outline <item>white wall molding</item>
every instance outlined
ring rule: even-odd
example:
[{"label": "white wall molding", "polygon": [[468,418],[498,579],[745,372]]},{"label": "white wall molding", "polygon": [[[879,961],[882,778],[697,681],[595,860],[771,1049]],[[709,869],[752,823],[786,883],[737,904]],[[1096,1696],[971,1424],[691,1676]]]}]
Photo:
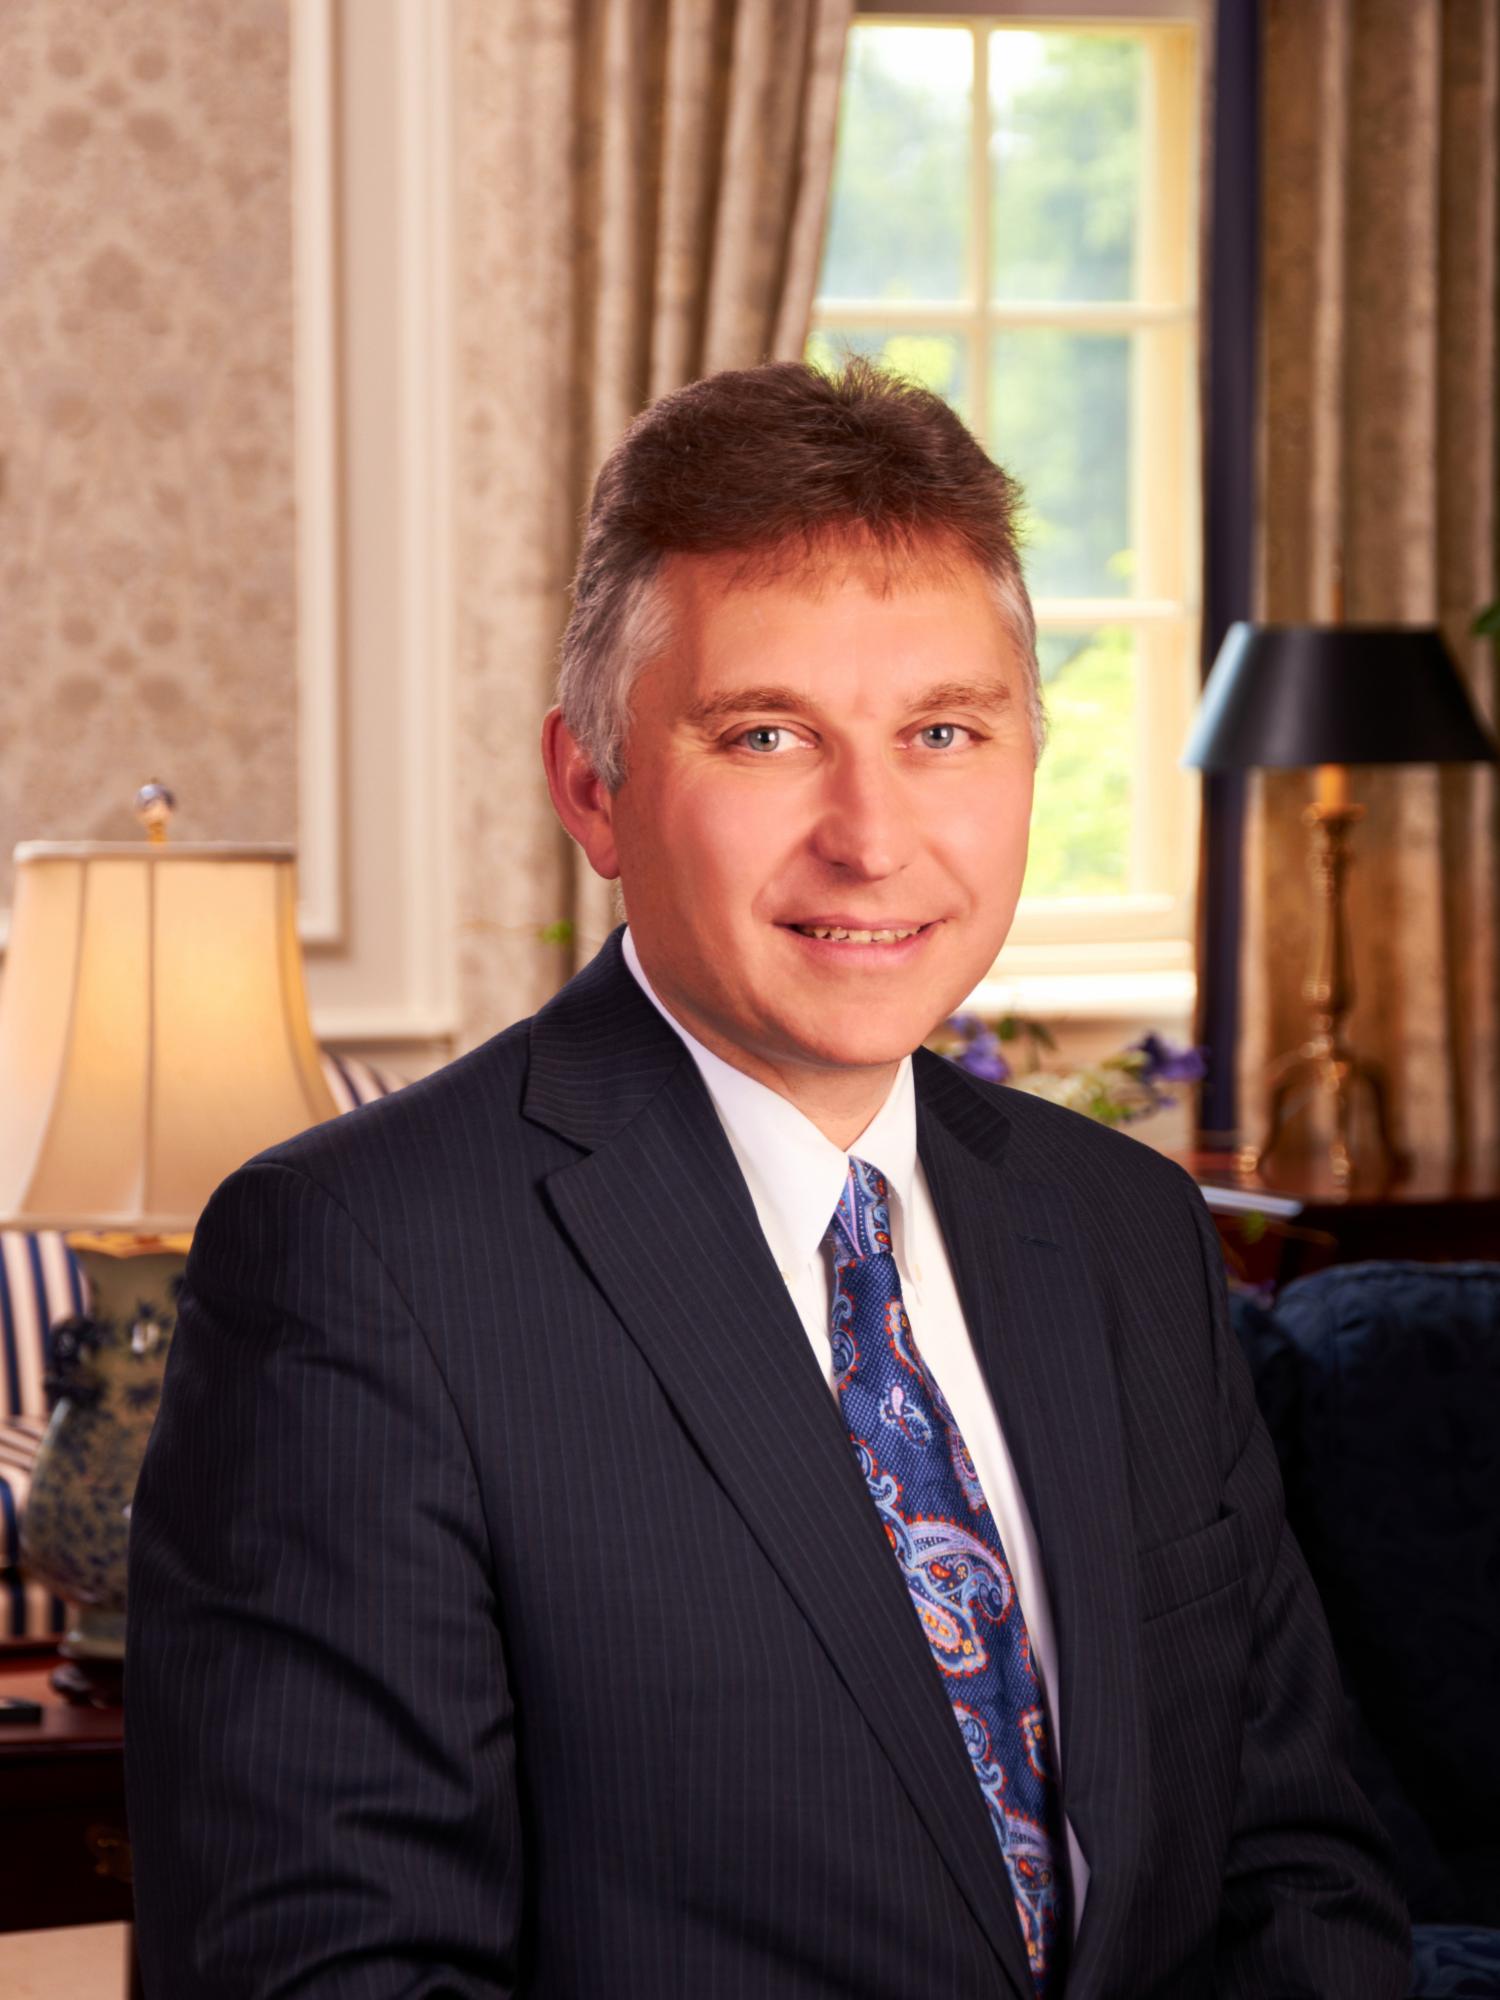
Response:
[{"label": "white wall molding", "polygon": [[[316,654],[326,658],[332,620],[343,668],[333,713],[314,711],[304,733],[303,802],[312,843],[339,855],[319,815],[335,814],[343,826],[341,924],[322,923],[328,879],[311,852],[304,937],[313,1025],[324,1042],[433,1047],[451,1037],[456,1023],[453,828],[451,814],[453,616],[451,19],[446,0],[295,0],[310,70],[327,57],[323,120],[331,219],[325,320],[315,272],[309,279],[312,321],[304,336],[320,353],[327,329],[330,373],[322,411],[312,410],[308,459],[299,461],[299,507],[310,515],[308,566],[323,565],[308,598],[314,622],[302,634],[309,683],[317,700]],[[332,474],[318,446],[331,435],[338,443]],[[316,211],[322,188],[311,175],[305,184]],[[298,102],[315,94],[312,78],[302,78]],[[316,212],[304,240],[316,241]]]},{"label": "white wall molding", "polygon": [[455,634],[453,400],[454,365],[451,29],[447,0],[398,0],[398,58],[404,91],[400,129],[403,145],[401,231],[407,254],[406,282],[401,286],[403,377],[399,407],[403,457],[413,475],[404,485],[403,547],[408,566],[403,643],[404,730],[409,779],[404,798],[405,844],[412,863],[403,879],[410,944],[408,962],[411,1020],[442,1022],[429,1033],[448,1033],[456,1024],[456,882],[452,771]]},{"label": "white wall molding", "polygon": [[297,536],[298,841],[299,935],[308,947],[340,947],[345,934],[343,831],[344,776],[341,735],[341,511],[339,477],[340,402],[337,365],[339,261],[336,208],[336,117],[333,0],[296,0],[291,11],[291,82],[295,473]]}]

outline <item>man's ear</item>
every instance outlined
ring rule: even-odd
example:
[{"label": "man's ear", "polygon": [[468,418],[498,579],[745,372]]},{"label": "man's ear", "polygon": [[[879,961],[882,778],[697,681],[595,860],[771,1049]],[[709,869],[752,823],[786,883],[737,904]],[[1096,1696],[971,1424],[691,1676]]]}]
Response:
[{"label": "man's ear", "polygon": [[618,880],[619,868],[613,824],[613,798],[594,771],[591,762],[566,723],[559,707],[554,706],[545,716],[542,734],[542,755],[552,802],[562,825],[580,845],[595,872],[606,880]]}]

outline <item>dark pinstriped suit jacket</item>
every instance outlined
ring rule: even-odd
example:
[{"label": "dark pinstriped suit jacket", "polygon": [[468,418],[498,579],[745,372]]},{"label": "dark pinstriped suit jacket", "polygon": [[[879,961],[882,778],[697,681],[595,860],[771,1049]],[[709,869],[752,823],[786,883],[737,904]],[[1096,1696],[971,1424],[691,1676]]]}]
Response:
[{"label": "dark pinstriped suit jacket", "polygon": [[[149,1997],[543,1995],[548,2000],[1027,2000],[1025,1961],[1004,1870],[947,1701],[829,1395],[694,1063],[623,967],[618,938],[542,1013],[409,1089],[267,1152],[222,1185],[202,1219],[132,1525],[125,1748],[141,1954]],[[981,1084],[919,1053],[919,1144],[969,1321],[1034,1519],[1056,1614],[1065,1805],[1093,1868],[1069,1996],[1402,1995],[1406,1926],[1372,1817],[1340,1761],[1336,1669],[1228,1325],[1215,1237],[1188,1178],[1147,1148],[1041,1101]]]}]

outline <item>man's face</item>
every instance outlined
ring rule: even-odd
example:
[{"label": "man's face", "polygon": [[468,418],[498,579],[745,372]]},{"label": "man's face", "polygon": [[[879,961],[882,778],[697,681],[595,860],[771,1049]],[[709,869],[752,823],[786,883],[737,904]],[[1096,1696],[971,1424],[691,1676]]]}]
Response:
[{"label": "man's face", "polygon": [[753,1073],[889,1065],[914,1049],[987,972],[1011,924],[1026,861],[1034,760],[1020,657],[980,571],[967,559],[889,569],[884,558],[851,546],[810,571],[769,581],[736,582],[733,558],[673,557],[663,568],[674,633],[667,653],[643,667],[633,690],[624,782],[608,806],[626,909],[643,966],[661,998],[705,1044]]}]

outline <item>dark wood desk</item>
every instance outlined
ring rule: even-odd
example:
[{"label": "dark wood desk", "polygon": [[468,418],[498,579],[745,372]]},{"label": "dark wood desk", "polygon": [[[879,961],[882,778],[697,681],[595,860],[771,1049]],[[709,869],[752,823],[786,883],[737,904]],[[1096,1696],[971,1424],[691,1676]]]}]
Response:
[{"label": "dark wood desk", "polygon": [[[121,1710],[69,1704],[51,1687],[49,1676],[59,1657],[52,1641],[0,1640],[0,1694],[28,1697],[42,1703],[41,1723],[0,1722],[0,1932],[27,1931],[132,1919],[131,1858],[125,1820]],[[129,1932],[123,1988],[135,2000],[142,1994]]]},{"label": "dark wood desk", "polygon": [[[1212,1205],[1215,1191],[1245,1202],[1252,1214],[1256,1196],[1272,1196],[1270,1239],[1283,1244],[1282,1280],[1328,1263],[1386,1259],[1446,1262],[1480,1259],[1500,1262],[1500,1156],[1489,1155],[1461,1169],[1448,1163],[1416,1162],[1407,1173],[1384,1189],[1338,1196],[1317,1188],[1300,1189],[1293,1180],[1269,1182],[1240,1169],[1232,1152],[1199,1152],[1174,1155],[1203,1188]],[[1218,1211],[1215,1218],[1228,1248],[1243,1240],[1243,1230],[1230,1212]],[[1275,1214],[1286,1204],[1291,1212]]]}]

